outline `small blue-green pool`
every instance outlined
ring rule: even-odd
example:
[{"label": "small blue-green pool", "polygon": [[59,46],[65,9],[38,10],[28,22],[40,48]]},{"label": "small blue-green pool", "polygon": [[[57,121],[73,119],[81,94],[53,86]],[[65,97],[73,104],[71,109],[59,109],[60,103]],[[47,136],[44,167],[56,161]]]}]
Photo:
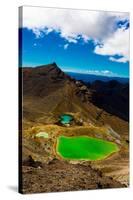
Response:
[{"label": "small blue-green pool", "polygon": [[72,116],[68,114],[62,114],[60,117],[60,122],[63,124],[68,124],[73,120],[73,116]]}]

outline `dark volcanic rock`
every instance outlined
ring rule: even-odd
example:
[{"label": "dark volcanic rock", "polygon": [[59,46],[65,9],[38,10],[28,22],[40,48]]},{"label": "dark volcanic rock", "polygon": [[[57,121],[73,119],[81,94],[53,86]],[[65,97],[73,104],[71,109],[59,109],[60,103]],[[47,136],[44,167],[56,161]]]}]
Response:
[{"label": "dark volcanic rock", "polygon": [[48,192],[67,191],[82,190],[107,188],[118,188],[125,187],[124,185],[116,181],[109,177],[105,177],[102,173],[97,170],[93,170],[90,166],[86,166],[79,164],[74,165],[67,162],[58,160],[54,160],[51,164],[44,164],[44,166],[40,169],[24,166],[23,169],[23,180],[24,184],[22,189],[22,193],[33,193]]},{"label": "dark volcanic rock", "polygon": [[33,68],[23,68],[23,91],[24,95],[36,96],[40,96],[40,97],[48,95],[49,93],[54,91],[58,85],[58,88],[63,86],[63,85],[65,81],[70,79],[70,77],[63,72],[56,64],[57,63],[51,63],[53,64],[44,65]]},{"label": "dark volcanic rock", "polygon": [[23,166],[30,166],[35,168],[42,167],[42,163],[38,161],[36,161],[32,158],[33,157],[29,155],[29,157],[25,160],[23,162]]}]

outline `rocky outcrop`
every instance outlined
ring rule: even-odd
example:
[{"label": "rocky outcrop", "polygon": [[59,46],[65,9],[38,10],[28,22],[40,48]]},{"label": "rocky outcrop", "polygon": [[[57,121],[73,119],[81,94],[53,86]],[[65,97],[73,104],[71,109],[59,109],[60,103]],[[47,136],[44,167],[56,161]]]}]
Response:
[{"label": "rocky outcrop", "polygon": [[28,158],[23,161],[23,166],[30,166],[35,168],[39,168],[42,167],[42,163],[38,161],[36,161],[31,157],[33,156],[28,155],[30,156],[26,157]]},{"label": "rocky outcrop", "polygon": [[92,169],[89,165],[85,166],[80,164],[71,164],[67,162],[63,161],[55,160],[48,164],[44,164],[42,168],[38,170],[38,169],[30,167],[24,166],[23,169],[23,178],[24,184],[23,188],[21,192],[24,193],[30,193],[51,192],[58,192],[69,191],[84,190],[93,189],[114,188],[119,188],[124,187],[126,186],[116,181],[109,177],[105,177],[99,170]]},{"label": "rocky outcrop", "polygon": [[76,95],[80,97],[83,103],[84,102],[90,101],[91,97],[91,92],[89,88],[88,90],[88,87],[81,81],[76,81],[75,83],[77,87]]}]

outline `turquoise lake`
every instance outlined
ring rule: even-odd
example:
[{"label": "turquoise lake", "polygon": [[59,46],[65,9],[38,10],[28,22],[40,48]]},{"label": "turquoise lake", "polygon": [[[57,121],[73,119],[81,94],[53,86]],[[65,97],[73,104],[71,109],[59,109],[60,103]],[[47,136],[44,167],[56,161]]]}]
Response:
[{"label": "turquoise lake", "polygon": [[62,114],[60,117],[60,122],[63,124],[69,124],[73,119],[73,117],[71,115],[67,114]]}]

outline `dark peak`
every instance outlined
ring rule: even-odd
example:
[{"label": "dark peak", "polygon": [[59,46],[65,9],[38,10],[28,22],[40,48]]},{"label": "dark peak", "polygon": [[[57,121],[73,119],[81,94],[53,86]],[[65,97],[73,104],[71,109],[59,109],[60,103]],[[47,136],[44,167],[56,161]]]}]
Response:
[{"label": "dark peak", "polygon": [[55,66],[53,67],[58,67],[56,63],[54,61],[51,65]]},{"label": "dark peak", "polygon": [[27,77],[29,75],[35,77],[35,76],[40,77],[38,76],[43,77],[45,77],[46,80],[46,77],[50,79],[50,78],[55,81],[60,80],[60,81],[64,79],[65,80],[69,80],[67,79],[71,80],[71,77],[70,77],[66,74],[59,68],[55,62],[45,65],[42,65],[30,68],[30,70],[29,71],[25,70],[23,71],[25,75],[26,73]]},{"label": "dark peak", "polygon": [[35,69],[37,70],[50,72],[53,71],[57,72],[55,71],[62,71],[57,65],[54,61],[53,63],[52,63],[45,65],[36,66]]},{"label": "dark peak", "polygon": [[59,68],[55,62],[54,62],[52,63],[51,63],[43,65],[36,66],[35,69],[39,69],[48,68]]},{"label": "dark peak", "polygon": [[107,83],[105,82],[100,80],[96,80],[92,83],[92,87],[96,87],[99,86],[97,87],[103,86]]},{"label": "dark peak", "polygon": [[96,80],[92,83],[95,84],[104,84],[105,82],[101,80]]},{"label": "dark peak", "polygon": [[24,67],[23,68],[22,67],[23,71],[28,71],[29,70],[37,72],[44,72],[42,71],[46,72],[50,72],[54,71],[57,72],[55,71],[60,72],[62,71],[57,65],[54,61],[53,63],[42,65],[37,66],[33,67]]}]

